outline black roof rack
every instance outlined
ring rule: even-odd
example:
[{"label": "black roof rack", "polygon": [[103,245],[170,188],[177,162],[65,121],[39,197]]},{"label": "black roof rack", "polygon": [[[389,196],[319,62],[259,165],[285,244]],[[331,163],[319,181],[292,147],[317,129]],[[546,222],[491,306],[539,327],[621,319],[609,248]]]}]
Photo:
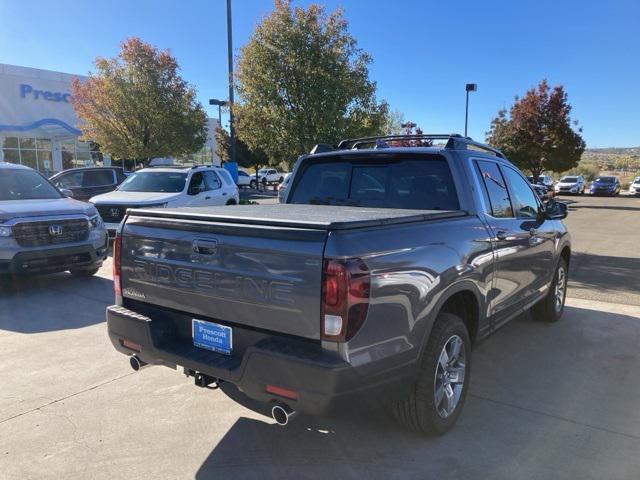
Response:
[{"label": "black roof rack", "polygon": [[[377,148],[386,148],[390,146],[386,142],[405,140],[404,141],[418,140],[427,141],[442,140],[446,141],[445,148],[455,150],[465,150],[471,147],[488,152],[500,158],[506,159],[503,153],[499,150],[483,143],[474,141],[472,138],[463,136],[455,133],[449,134],[420,134],[402,135],[402,134],[378,136],[342,140],[337,146],[337,150],[367,148],[368,145]],[[322,144],[321,151],[326,151],[326,145]],[[317,151],[312,151],[312,153],[320,153]]]}]

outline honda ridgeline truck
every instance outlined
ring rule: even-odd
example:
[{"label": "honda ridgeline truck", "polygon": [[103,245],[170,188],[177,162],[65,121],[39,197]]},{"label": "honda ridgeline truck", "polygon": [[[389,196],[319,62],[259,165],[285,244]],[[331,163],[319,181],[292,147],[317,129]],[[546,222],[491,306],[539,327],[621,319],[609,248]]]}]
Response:
[{"label": "honda ridgeline truck", "polygon": [[399,421],[411,429],[439,435],[451,428],[460,414],[470,380],[472,345],[532,306],[534,316],[547,323],[557,321],[563,313],[570,253],[570,237],[561,220],[567,215],[566,205],[553,202],[543,205],[525,177],[499,151],[456,134],[450,135],[391,136],[342,141],[335,149],[323,144],[298,160],[281,204],[226,207],[128,210],[115,239],[114,282],[117,303],[107,309],[108,332],[115,349],[129,356],[135,370],[147,365],[181,366],[202,388],[230,381],[249,398],[271,404],[274,420],[283,425],[297,410],[319,416],[350,405],[389,403]]}]

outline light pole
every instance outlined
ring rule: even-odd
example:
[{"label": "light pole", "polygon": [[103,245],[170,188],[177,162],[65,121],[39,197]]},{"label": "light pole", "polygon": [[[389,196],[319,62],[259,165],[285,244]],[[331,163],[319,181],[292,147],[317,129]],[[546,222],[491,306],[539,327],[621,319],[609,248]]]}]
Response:
[{"label": "light pole", "polygon": [[[231,162],[236,163],[236,145],[233,110],[234,97],[233,78],[233,56],[232,33],[232,23],[231,0],[227,0],[227,31],[228,53],[228,73],[229,95],[229,112],[230,132],[231,154]],[[233,176],[237,177],[237,172],[235,172]],[[235,168],[237,171],[237,166]]]},{"label": "light pole", "polygon": [[219,127],[222,128],[221,119],[221,108],[228,105],[230,103],[224,100],[214,99],[209,99],[209,105],[213,105],[218,106],[219,116]]},{"label": "light pole", "polygon": [[468,119],[469,97],[469,92],[473,92],[477,91],[477,84],[473,83],[467,83],[465,87],[466,93],[466,97],[465,118],[465,125],[464,134],[465,138],[467,136],[468,126]]}]

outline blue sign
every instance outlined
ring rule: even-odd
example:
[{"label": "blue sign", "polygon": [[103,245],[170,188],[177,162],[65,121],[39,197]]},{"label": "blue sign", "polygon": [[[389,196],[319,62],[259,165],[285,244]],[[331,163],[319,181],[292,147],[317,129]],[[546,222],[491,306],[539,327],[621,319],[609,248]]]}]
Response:
[{"label": "blue sign", "polygon": [[27,84],[20,84],[20,98],[32,98],[36,100],[40,98],[48,101],[69,103],[71,95],[70,93],[55,92],[44,90],[34,89],[31,85]]},{"label": "blue sign", "polygon": [[227,355],[231,355],[232,351],[232,330],[230,327],[196,319],[192,319],[192,328],[193,344],[198,347]]}]

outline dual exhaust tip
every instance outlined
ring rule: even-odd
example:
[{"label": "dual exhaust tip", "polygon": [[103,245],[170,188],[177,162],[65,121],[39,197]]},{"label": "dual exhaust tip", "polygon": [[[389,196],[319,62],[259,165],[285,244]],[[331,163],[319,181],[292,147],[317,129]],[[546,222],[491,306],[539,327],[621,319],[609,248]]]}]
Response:
[{"label": "dual exhaust tip", "polygon": [[[286,426],[290,421],[294,419],[298,412],[294,410],[288,405],[283,403],[273,406],[271,411],[272,417],[279,426]],[[130,356],[130,365],[135,372],[139,371],[148,365],[148,364],[140,359],[137,355],[134,354]]]}]

